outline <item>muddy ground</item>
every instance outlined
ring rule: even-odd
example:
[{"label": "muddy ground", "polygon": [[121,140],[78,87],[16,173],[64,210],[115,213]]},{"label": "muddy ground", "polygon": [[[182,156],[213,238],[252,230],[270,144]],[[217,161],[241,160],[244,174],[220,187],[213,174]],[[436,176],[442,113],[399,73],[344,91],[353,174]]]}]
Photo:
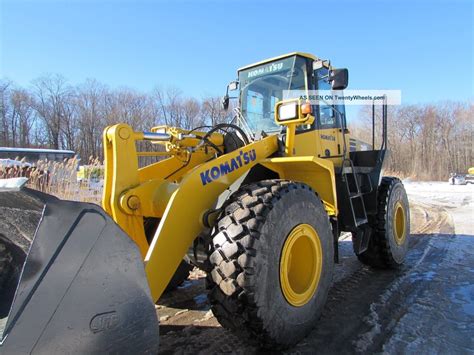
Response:
[{"label": "muddy ground", "polygon": [[[474,215],[473,186],[451,186],[446,183],[405,183],[410,198],[412,227],[411,249],[404,266],[397,271],[378,271],[360,264],[352,251],[350,236],[346,236],[340,243],[341,261],[336,267],[334,281],[322,316],[315,329],[301,342],[285,352],[290,353],[367,353],[377,352],[400,353],[474,353]],[[201,271],[194,270],[190,277],[178,290],[165,294],[158,303],[157,310],[160,320],[160,354],[179,353],[232,353],[249,354],[263,352],[259,348],[248,345],[220,326],[211,311],[206,297],[204,275]]]}]

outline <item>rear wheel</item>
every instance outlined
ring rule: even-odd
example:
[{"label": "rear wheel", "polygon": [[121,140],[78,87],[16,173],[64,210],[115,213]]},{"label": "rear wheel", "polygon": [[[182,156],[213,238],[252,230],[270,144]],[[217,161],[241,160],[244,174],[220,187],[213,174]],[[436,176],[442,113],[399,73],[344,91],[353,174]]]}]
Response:
[{"label": "rear wheel", "polygon": [[398,178],[390,177],[383,177],[382,181],[379,187],[378,194],[377,214],[369,221],[373,231],[369,244],[368,249],[364,252],[358,255],[360,261],[370,266],[381,268],[392,268],[397,267],[403,263],[408,250],[410,231],[410,222],[409,205],[406,193],[403,184]]},{"label": "rear wheel", "polygon": [[327,214],[320,200],[312,189],[304,184],[278,180],[268,180],[244,186],[230,197],[217,221],[212,233],[212,240],[209,260],[213,270],[207,276],[209,297],[214,315],[224,327],[232,329],[240,336],[267,346],[290,345],[304,337],[314,326],[322,311],[332,279],[333,265],[333,250],[331,229]]}]

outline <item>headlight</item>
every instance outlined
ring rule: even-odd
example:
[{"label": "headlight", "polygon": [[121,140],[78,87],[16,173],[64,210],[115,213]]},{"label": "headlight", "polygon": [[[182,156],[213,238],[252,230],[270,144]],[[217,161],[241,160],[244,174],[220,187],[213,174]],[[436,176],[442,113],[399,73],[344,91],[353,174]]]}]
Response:
[{"label": "headlight", "polygon": [[295,102],[290,102],[292,103],[284,104],[280,105],[278,109],[279,110],[278,115],[279,120],[283,121],[286,120],[296,119],[298,117],[297,110],[297,103]]}]

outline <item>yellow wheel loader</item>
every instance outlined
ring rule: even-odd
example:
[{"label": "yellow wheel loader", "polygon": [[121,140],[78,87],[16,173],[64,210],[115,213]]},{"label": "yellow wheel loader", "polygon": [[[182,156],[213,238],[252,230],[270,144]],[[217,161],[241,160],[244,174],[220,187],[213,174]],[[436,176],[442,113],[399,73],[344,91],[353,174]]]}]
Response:
[{"label": "yellow wheel loader", "polygon": [[[362,263],[379,268],[396,267],[405,261],[410,233],[408,200],[402,183],[396,178],[381,176],[387,152],[387,108],[382,104],[382,134],[380,146],[376,147],[375,130],[372,144],[362,151],[354,149],[346,123],[344,104],[309,99],[311,90],[344,90],[348,83],[348,69],[335,69],[326,61],[306,53],[291,53],[238,69],[238,79],[228,85],[222,105],[229,108],[229,91],[238,91],[234,118],[231,122],[187,130],[178,127],[160,126],[151,128],[149,132],[138,132],[124,123],[106,127],[103,136],[105,159],[105,177],[102,206],[60,200],[22,188],[4,192],[3,209],[21,222],[20,205],[36,206],[35,217],[41,221],[34,238],[23,238],[22,223],[3,226],[0,264],[11,273],[3,275],[1,287],[10,293],[3,301],[2,347],[7,351],[42,352],[155,352],[158,347],[158,323],[154,306],[181,265],[189,263],[206,271],[209,302],[218,321],[241,337],[267,347],[284,347],[297,343],[315,326],[324,306],[333,277],[334,263],[338,261],[338,239],[341,231],[352,232],[354,251]],[[284,96],[289,89],[306,93],[295,98]],[[144,166],[144,158],[156,161]],[[8,238],[8,232],[21,237]]]}]

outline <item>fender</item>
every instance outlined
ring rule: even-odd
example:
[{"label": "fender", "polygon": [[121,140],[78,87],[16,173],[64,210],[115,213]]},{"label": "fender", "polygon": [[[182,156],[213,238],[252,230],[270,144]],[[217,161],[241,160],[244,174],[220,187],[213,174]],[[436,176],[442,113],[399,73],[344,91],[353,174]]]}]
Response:
[{"label": "fender", "polygon": [[333,162],[328,160],[319,158],[312,156],[295,156],[291,157],[278,157],[265,159],[260,164],[277,173],[281,179],[286,179],[305,183],[311,187],[316,191],[323,202],[327,211],[330,216],[337,216],[338,212],[336,188],[334,166]]}]

